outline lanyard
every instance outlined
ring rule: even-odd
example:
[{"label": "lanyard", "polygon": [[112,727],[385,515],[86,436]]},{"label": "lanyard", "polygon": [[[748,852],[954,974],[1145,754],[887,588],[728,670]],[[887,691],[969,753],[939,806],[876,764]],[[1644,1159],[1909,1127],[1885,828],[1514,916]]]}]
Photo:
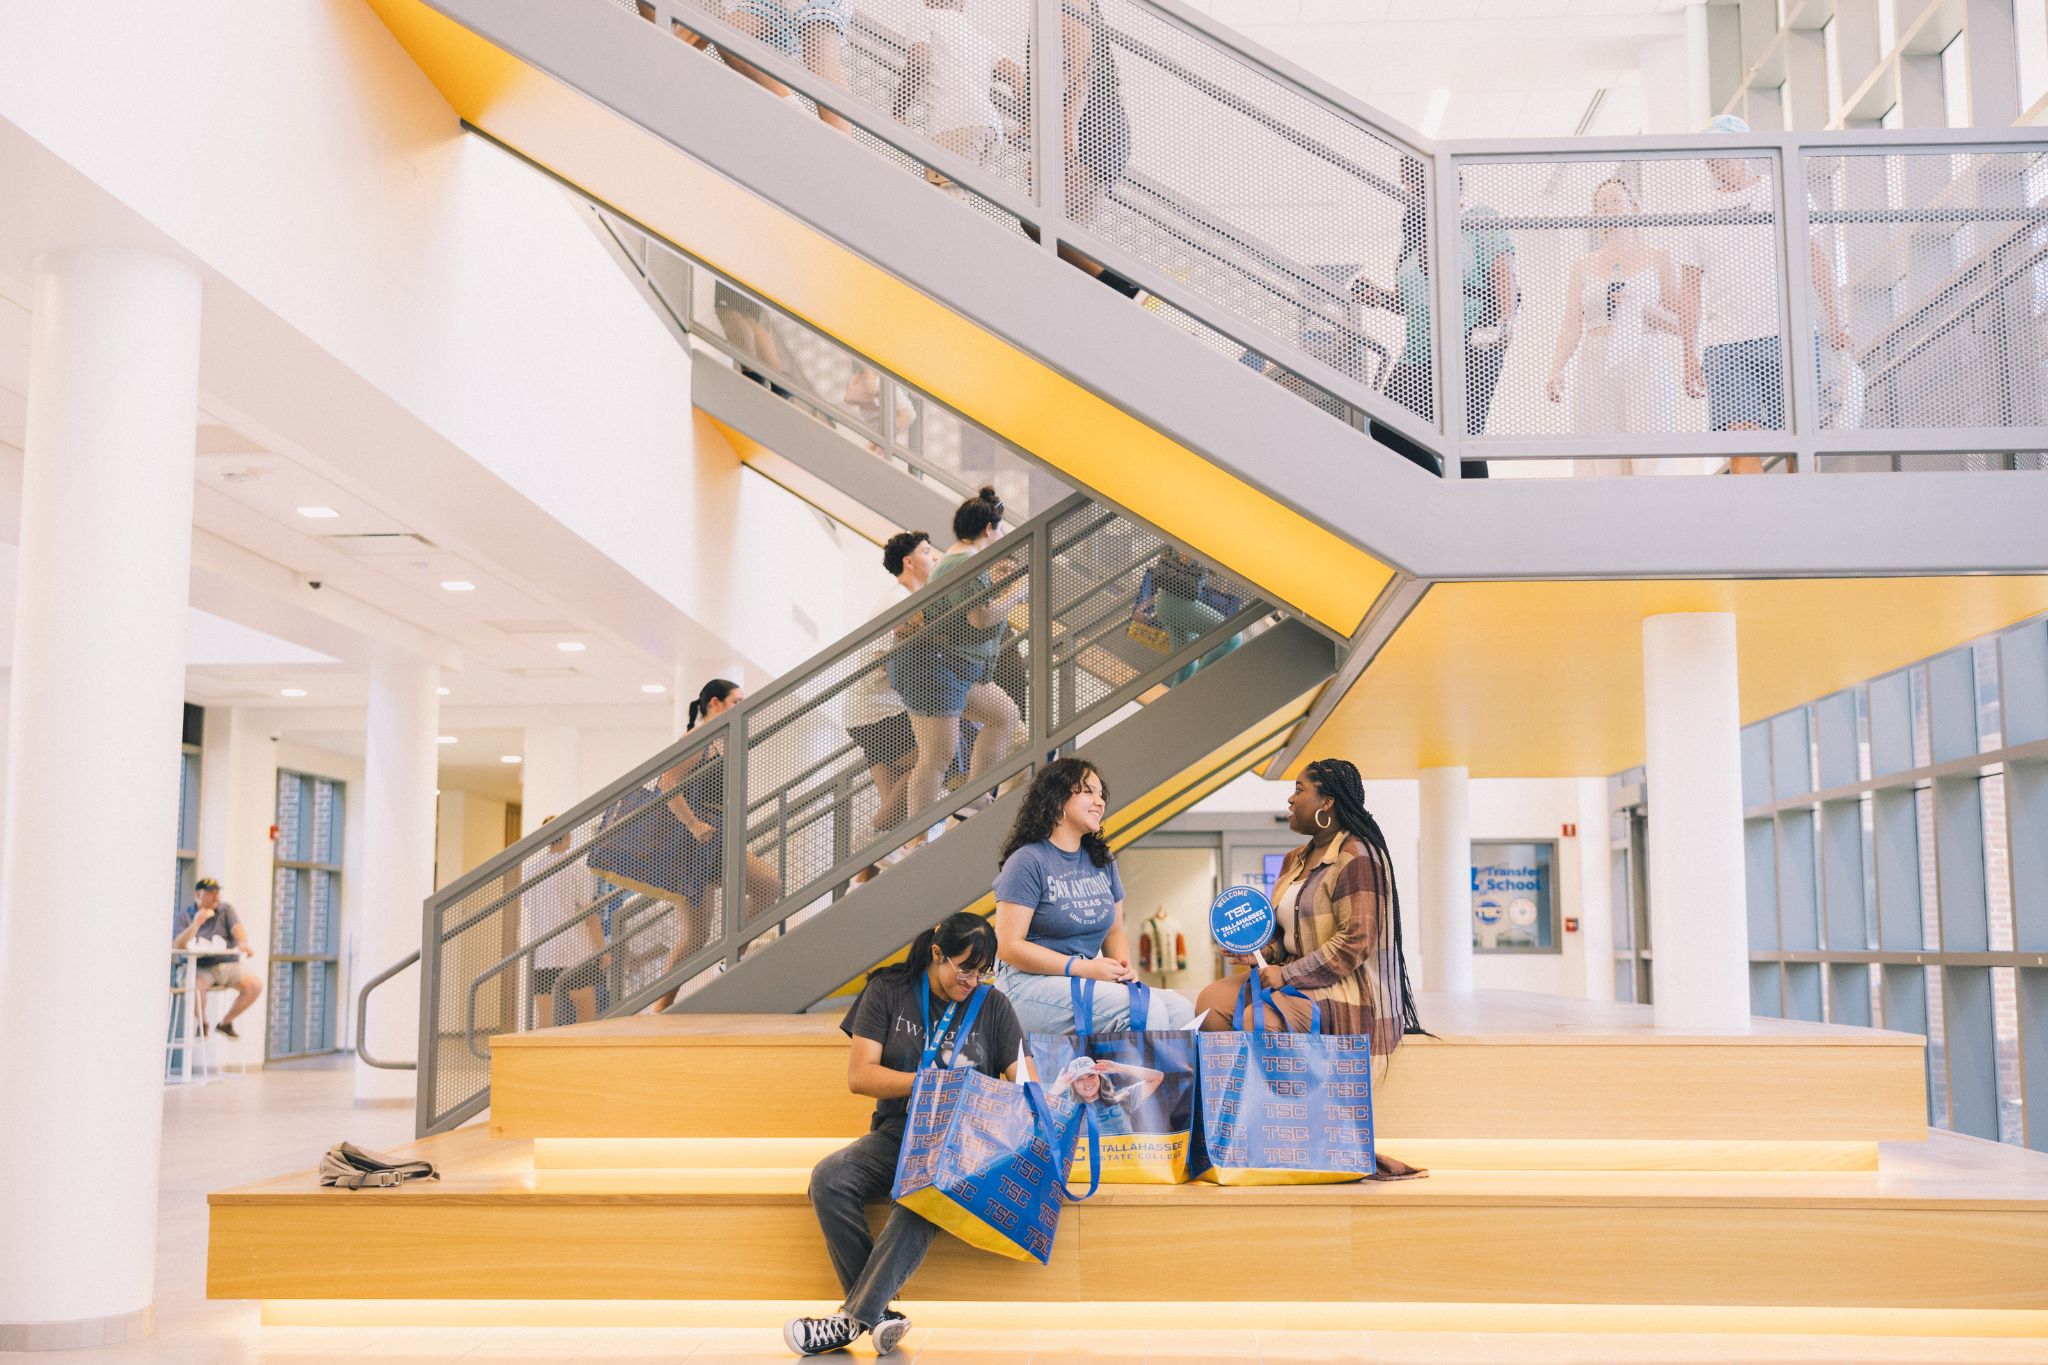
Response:
[{"label": "lanyard", "polygon": [[[930,1009],[929,978],[920,975],[920,1006],[925,1039],[920,1069],[932,1066],[945,1036],[952,1023],[958,1002],[949,1002],[940,1020],[937,1035],[933,1033]],[[956,1042],[954,1055],[958,1055],[958,1043]]]}]

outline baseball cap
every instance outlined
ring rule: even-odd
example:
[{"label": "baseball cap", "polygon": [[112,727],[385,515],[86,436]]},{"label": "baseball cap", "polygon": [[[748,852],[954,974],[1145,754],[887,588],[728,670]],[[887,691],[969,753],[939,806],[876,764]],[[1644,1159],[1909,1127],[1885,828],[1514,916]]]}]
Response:
[{"label": "baseball cap", "polygon": [[202,877],[196,881],[194,888],[195,892],[212,891],[220,891],[220,884],[218,880],[212,877]]},{"label": "baseball cap", "polygon": [[1730,114],[1720,114],[1711,119],[1706,127],[1708,132],[1720,134],[1737,134],[1751,132],[1750,127],[1743,118]]}]

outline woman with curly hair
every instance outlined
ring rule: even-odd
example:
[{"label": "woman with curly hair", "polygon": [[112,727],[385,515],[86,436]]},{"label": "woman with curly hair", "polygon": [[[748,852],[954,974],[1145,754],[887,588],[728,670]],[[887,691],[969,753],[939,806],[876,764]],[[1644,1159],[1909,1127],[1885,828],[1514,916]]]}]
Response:
[{"label": "woman with curly hair", "polygon": [[[1026,1031],[1058,1034],[1075,1032],[1070,977],[1095,982],[1091,1032],[1119,1031],[1129,1028],[1130,947],[1123,916],[1123,887],[1113,856],[1101,832],[1108,796],[1106,782],[1092,763],[1070,756],[1047,765],[1035,776],[1001,854],[1001,868],[994,885],[998,950],[995,985],[1008,997]],[[1192,1022],[1195,1010],[1185,997],[1162,990],[1154,993],[1147,1026],[1154,1029],[1182,1029]]]}]

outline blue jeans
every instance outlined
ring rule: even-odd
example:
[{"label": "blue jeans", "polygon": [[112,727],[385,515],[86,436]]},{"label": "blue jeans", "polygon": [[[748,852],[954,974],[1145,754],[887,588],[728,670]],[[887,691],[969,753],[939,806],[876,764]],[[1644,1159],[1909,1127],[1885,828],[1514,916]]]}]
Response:
[{"label": "blue jeans", "polygon": [[[996,966],[994,983],[1010,1003],[1025,1033],[1067,1034],[1074,1032],[1074,1017],[1068,978],[1025,973],[1004,962]],[[1090,1032],[1113,1032],[1129,1030],[1130,1022],[1128,991],[1119,985],[1097,981]],[[1186,998],[1173,991],[1153,989],[1147,1023],[1148,1030],[1183,1030],[1194,1020],[1195,1008]]]}]

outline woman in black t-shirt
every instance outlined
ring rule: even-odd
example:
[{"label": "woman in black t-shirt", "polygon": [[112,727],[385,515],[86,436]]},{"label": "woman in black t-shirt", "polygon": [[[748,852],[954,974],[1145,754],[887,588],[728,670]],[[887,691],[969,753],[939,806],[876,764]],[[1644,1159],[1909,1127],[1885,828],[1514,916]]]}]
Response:
[{"label": "woman in black t-shirt", "polygon": [[[906,1208],[894,1206],[878,1240],[870,1234],[864,1207],[889,1199],[907,1123],[908,1105],[928,1036],[939,1040],[939,1055],[993,1076],[1013,1079],[1024,1036],[1006,997],[983,982],[996,957],[994,928],[983,917],[960,911],[918,936],[903,962],[875,971],[840,1026],[852,1039],[848,1072],[849,1090],[878,1099],[869,1133],[816,1165],[808,1191],[846,1297],[841,1310],[825,1318],[794,1318],[785,1328],[785,1341],[800,1355],[842,1350],[868,1331],[881,1355],[893,1351],[909,1330],[909,1320],[887,1306],[924,1259],[938,1227]],[[962,1038],[959,1025],[972,1012],[972,1022]],[[970,998],[985,993],[977,1013]]]}]

